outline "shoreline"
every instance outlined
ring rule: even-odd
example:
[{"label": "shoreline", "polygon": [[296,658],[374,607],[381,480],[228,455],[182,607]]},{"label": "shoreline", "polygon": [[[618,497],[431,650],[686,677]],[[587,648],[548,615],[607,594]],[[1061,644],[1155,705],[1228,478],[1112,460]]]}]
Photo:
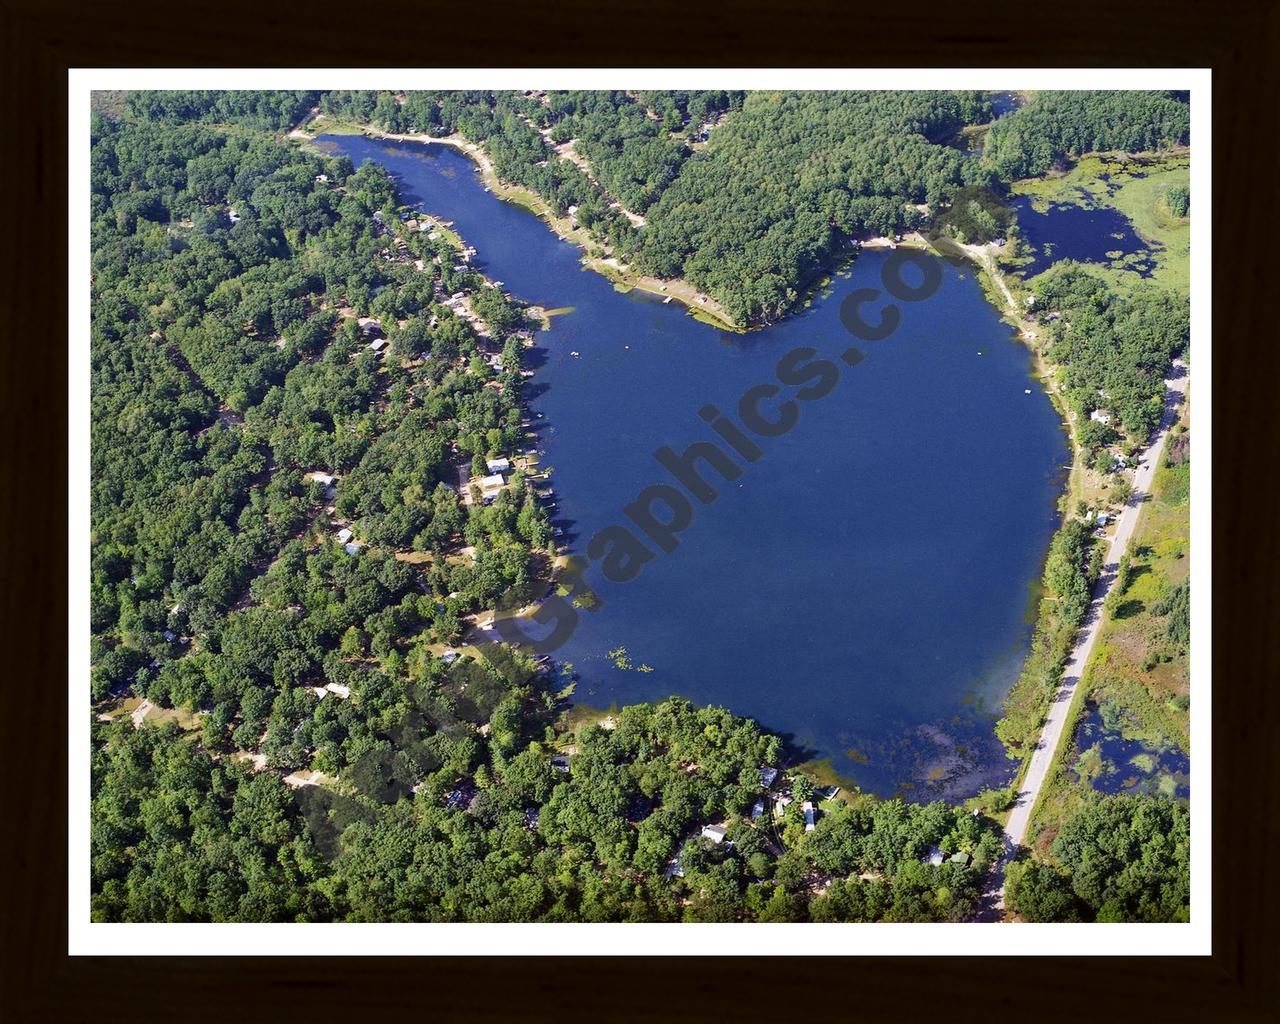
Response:
[{"label": "shoreline", "polygon": [[[351,127],[367,137],[405,143],[440,144],[456,149],[471,159],[492,193],[500,199],[522,207],[542,220],[558,237],[582,250],[581,265],[607,278],[622,291],[638,290],[663,299],[670,298],[681,303],[693,317],[719,329],[735,333],[745,333],[753,329],[752,325],[739,325],[712,296],[695,288],[682,278],[663,279],[639,273],[614,255],[608,243],[593,238],[586,229],[574,223],[571,218],[558,216],[542,196],[525,186],[505,181],[499,177],[491,159],[481,146],[456,133],[448,136],[386,132],[368,125],[351,123]],[[287,137],[313,143],[317,135],[307,132],[302,124],[287,133]],[[592,255],[593,249],[606,255]],[[312,123],[310,116],[304,124]]]},{"label": "shoreline", "polygon": [[[1072,457],[1066,484],[1057,500],[1059,515],[1064,517],[1083,486],[1084,453],[1078,439],[1076,420],[1064,401],[1057,375],[1058,366],[1050,364],[1039,346],[1039,332],[1035,323],[1025,318],[997,262],[998,247],[993,244],[964,244],[943,236],[931,237],[918,230],[899,237],[877,236],[858,240],[833,266],[817,272],[805,285],[782,319],[810,305],[838,274],[851,268],[863,248],[877,250],[903,248],[932,251],[944,259],[961,259],[974,266],[985,297],[1031,352],[1034,376],[1053,404],[1069,440]],[[590,248],[603,246],[567,218],[557,218],[545,200],[526,186],[501,181],[483,147],[456,134],[445,136],[386,132],[367,125],[349,124],[353,134],[405,143],[432,143],[451,146],[469,157],[496,198],[523,206],[542,220],[561,239],[585,251],[581,264],[613,281],[623,291],[633,288],[681,301],[693,317],[739,334],[769,325],[761,324],[743,327],[709,314],[705,305],[691,305],[688,298],[672,291],[673,286],[700,295],[680,279],[664,281],[639,275],[613,256],[589,256]],[[466,643],[498,640],[491,629],[495,610],[474,613]],[[1019,793],[1032,761],[1030,750],[1019,757],[1019,766],[1008,788]],[[542,597],[556,589],[560,556],[552,558],[547,580],[540,581]],[[316,138],[297,127],[288,136],[312,142]],[[517,619],[528,614],[533,604],[508,614]]]}]

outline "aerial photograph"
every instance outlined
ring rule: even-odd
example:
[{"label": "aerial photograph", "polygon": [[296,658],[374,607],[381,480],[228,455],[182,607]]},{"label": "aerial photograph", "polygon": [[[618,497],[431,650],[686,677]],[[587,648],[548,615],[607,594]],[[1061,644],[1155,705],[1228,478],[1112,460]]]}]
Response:
[{"label": "aerial photograph", "polygon": [[1191,105],[1189,92],[1140,90],[529,90],[95,90],[89,115],[89,345],[89,391],[88,706],[73,679],[73,717],[88,721],[88,920],[93,923],[1084,923],[1191,922]]}]

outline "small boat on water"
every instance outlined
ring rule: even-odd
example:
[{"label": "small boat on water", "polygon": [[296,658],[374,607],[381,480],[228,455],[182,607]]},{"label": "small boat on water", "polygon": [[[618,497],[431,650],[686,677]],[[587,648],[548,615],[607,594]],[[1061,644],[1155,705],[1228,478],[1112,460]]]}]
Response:
[{"label": "small boat on water", "polygon": [[668,295],[668,296],[664,298],[663,303],[664,304],[669,304],[672,300],[673,297]]}]

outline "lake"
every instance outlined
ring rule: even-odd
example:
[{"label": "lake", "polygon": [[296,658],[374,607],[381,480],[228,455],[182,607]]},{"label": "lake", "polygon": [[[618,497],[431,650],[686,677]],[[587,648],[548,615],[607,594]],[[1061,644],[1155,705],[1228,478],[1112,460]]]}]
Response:
[{"label": "lake", "polygon": [[1070,259],[1079,262],[1101,263],[1135,271],[1144,278],[1151,277],[1156,265],[1147,242],[1138,235],[1129,219],[1115,208],[1088,205],[1093,201],[1082,189],[1078,195],[1084,205],[1068,202],[1052,202],[1043,210],[1036,209],[1031,196],[1017,196],[1010,199],[1023,239],[1031,249],[1032,261],[1018,268],[1026,278],[1041,273],[1059,260]]},{"label": "lake", "polygon": [[867,251],[805,310],[768,329],[742,335],[720,332],[655,297],[623,292],[579,264],[580,253],[528,212],[488,194],[468,158],[447,147],[330,135],[326,150],[380,162],[398,179],[405,201],[448,220],[478,252],[477,265],[520,299],[549,308],[572,307],[539,336],[528,397],[557,499],[563,543],[579,555],[599,528],[628,522],[622,511],[648,485],[674,482],[652,453],[717,438],[698,412],[708,403],[733,414],[748,387],[775,380],[775,364],[789,350],[808,345],[840,365],[840,381],[828,396],[802,404],[799,424],[783,437],[758,440],[765,454],[731,482],[705,472],[719,498],[697,508],[673,553],[658,552],[631,582],[611,583],[593,566],[585,577],[602,600],[554,657],[578,673],[575,700],[600,708],[681,694],[698,703],[723,705],[789,737],[800,757],[829,758],[833,770],[870,792],[920,799],[963,796],[1010,781],[1012,772],[992,729],[1001,702],[1019,671],[1029,643],[1035,593],[1070,452],[1058,417],[1031,375],[1030,354],[985,300],[969,268],[944,265],[941,287],[928,301],[901,304],[901,326],[886,340],[858,343],[867,356],[854,368],[838,361],[853,340],[839,321],[840,302],[855,288],[878,287],[886,252]]}]

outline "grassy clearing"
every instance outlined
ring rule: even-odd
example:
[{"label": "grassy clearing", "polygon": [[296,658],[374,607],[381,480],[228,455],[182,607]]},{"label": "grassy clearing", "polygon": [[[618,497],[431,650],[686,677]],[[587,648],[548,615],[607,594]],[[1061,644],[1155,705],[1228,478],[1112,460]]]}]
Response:
[{"label": "grassy clearing", "polygon": [[357,123],[327,114],[321,113],[301,127],[301,132],[307,136],[316,136],[325,134],[338,135],[360,135],[365,134],[365,129]]}]

